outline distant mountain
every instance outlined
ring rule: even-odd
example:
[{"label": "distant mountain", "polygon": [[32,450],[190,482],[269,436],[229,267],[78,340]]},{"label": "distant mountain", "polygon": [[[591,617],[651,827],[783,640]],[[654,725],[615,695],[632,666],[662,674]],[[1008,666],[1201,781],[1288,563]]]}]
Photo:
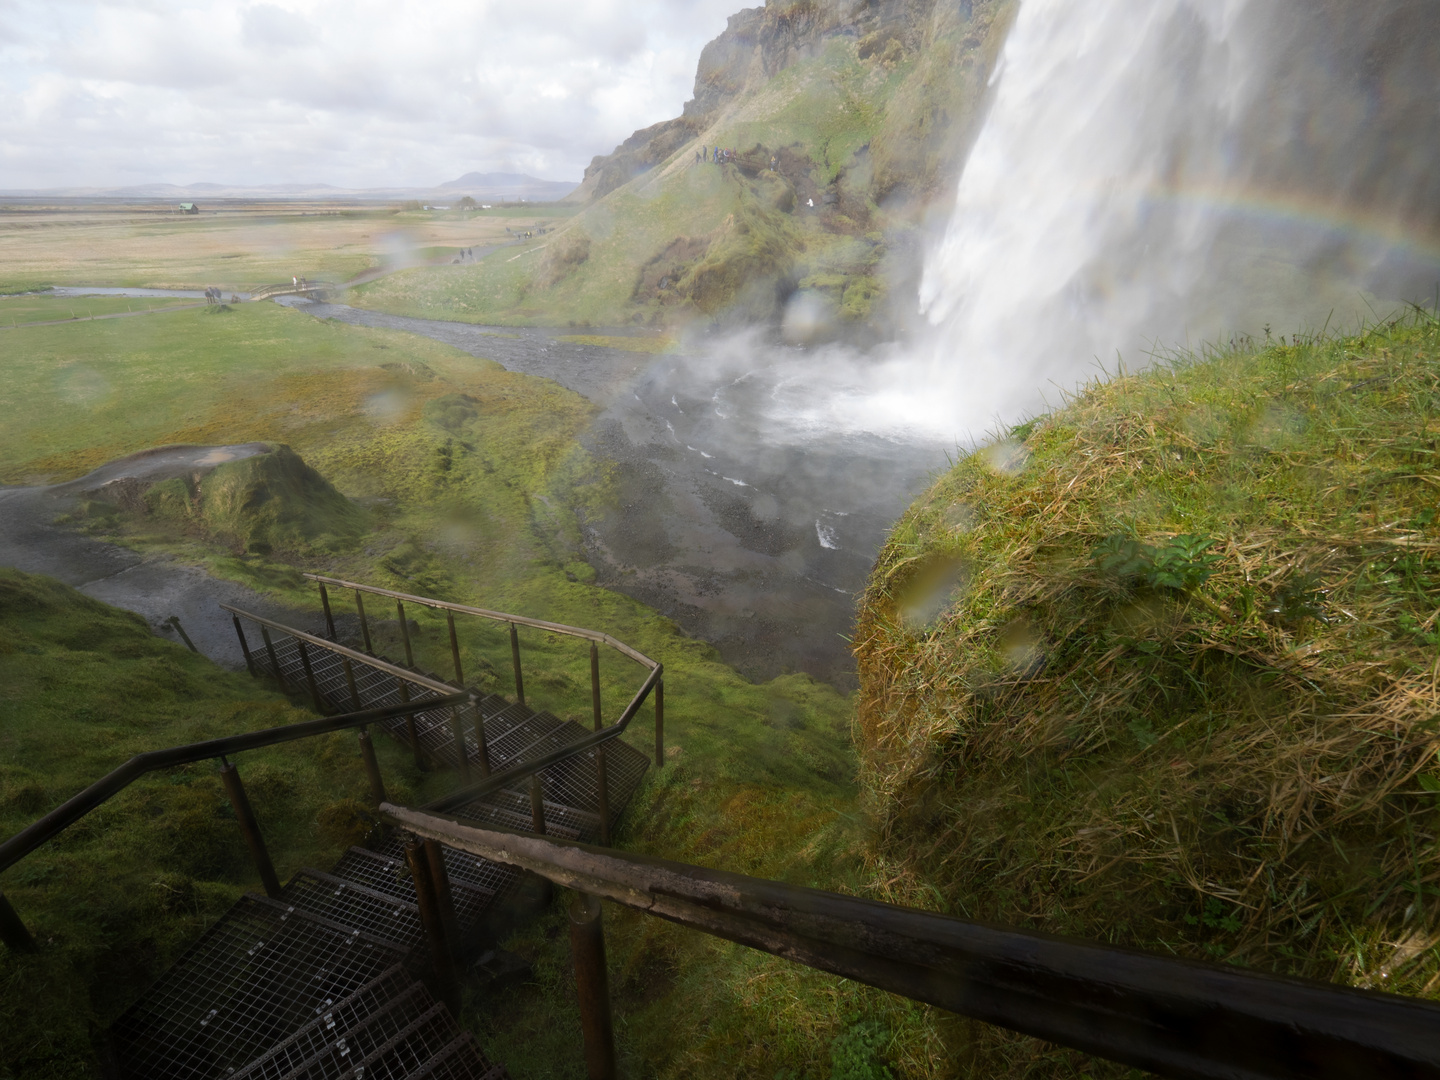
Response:
[{"label": "distant mountain", "polygon": [[448,201],[468,194],[480,201],[516,201],[547,202],[561,199],[576,189],[577,183],[543,180],[521,174],[472,172],[453,181],[429,187],[348,188],[316,183],[299,183],[241,186],[207,182],[197,182],[181,185],[158,183],[112,187],[88,187],[0,190],[0,197],[116,198],[193,200],[198,198],[307,199],[347,198],[354,199]]},{"label": "distant mountain", "polygon": [[562,199],[579,185],[574,182],[552,181],[539,179],[523,174],[470,172],[457,179],[440,184],[439,188],[479,197],[502,199],[524,199],[532,201],[548,201]]}]

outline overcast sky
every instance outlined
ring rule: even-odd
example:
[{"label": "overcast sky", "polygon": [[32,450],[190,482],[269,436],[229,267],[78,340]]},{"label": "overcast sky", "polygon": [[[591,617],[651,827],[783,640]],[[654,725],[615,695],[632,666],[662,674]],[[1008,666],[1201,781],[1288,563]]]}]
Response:
[{"label": "overcast sky", "polygon": [[162,0],[0,0],[0,189],[206,182],[233,184],[326,183],[347,187],[428,186],[474,171],[516,171],[547,179],[578,180],[593,155],[608,152],[635,129],[676,115],[691,91],[700,50],[748,0],[434,0],[424,3],[365,0]]}]

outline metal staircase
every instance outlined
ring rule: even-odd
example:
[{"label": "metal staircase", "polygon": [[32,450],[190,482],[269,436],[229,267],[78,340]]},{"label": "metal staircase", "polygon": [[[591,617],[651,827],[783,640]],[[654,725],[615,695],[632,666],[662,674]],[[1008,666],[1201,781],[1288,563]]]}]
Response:
[{"label": "metal staircase", "polygon": [[[401,665],[377,653],[337,649],[334,644],[229,606],[254,675],[275,678],[282,686],[310,698],[319,712],[368,709],[452,693],[460,685],[412,665]],[[514,770],[585,740],[590,733],[576,723],[493,694],[478,696],[474,706],[438,709],[386,722],[384,730],[413,749],[419,761],[456,771],[462,778]],[[475,800],[448,807],[448,812],[476,823],[535,831],[591,843],[609,837],[650,763],[647,756],[620,740],[611,740],[603,750],[607,788],[607,822],[601,828],[597,749],[584,750],[541,773],[543,829],[536,829],[533,792],[522,782]],[[263,647],[253,648],[240,620],[252,621],[263,629]]]},{"label": "metal staircase", "polygon": [[[306,868],[296,872],[277,899],[247,893],[110,1029],[111,1045],[121,1077],[158,1080],[211,1077],[307,1080],[506,1077],[504,1067],[489,1063],[471,1036],[459,1030],[450,1011],[423,984],[422,925],[415,887],[397,837],[371,848],[352,847],[328,873]],[[509,892],[519,876],[516,870],[444,847],[446,871],[462,936],[471,936],[493,904]]]},{"label": "metal staircase", "polygon": [[[329,871],[302,868],[279,890],[243,793],[237,808],[273,895],[247,894],[111,1027],[109,1043],[118,1074],[126,1080],[209,1078],[396,1080],[403,1078],[500,1078],[509,1075],[455,1025],[458,991],[450,964],[436,955],[473,946],[488,916],[517,889],[520,870],[431,842],[428,858],[391,831],[347,851]],[[659,665],[615,642],[616,646],[650,667],[650,676],[616,725],[600,731],[597,641],[606,636],[561,626],[558,630],[590,638],[597,732],[526,705],[515,643],[517,701],[472,692],[457,704],[458,678],[453,684],[412,664],[400,665],[370,650],[369,626],[364,624],[364,651],[339,644],[321,584],[331,639],[321,638],[229,606],[252,676],[269,677],[325,714],[437,702],[436,707],[383,718],[376,724],[412,748],[418,764],[455,770],[465,786],[479,773],[481,791],[445,799],[448,814],[476,824],[605,844],[649,765],[648,757],[616,738],[653,686],[657,691],[657,755],[663,714]],[[366,733],[360,738],[376,801],[385,799],[383,781]],[[246,636],[245,622],[259,629],[260,645]]]}]

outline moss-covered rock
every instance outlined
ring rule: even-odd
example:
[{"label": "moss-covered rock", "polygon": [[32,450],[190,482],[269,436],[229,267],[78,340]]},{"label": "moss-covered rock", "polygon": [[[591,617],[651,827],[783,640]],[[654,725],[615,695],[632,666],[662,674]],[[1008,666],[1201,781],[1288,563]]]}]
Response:
[{"label": "moss-covered rock", "polygon": [[288,447],[281,445],[269,453],[217,466],[198,486],[198,521],[209,534],[261,554],[276,550],[302,550],[347,544],[365,533],[368,516]]}]

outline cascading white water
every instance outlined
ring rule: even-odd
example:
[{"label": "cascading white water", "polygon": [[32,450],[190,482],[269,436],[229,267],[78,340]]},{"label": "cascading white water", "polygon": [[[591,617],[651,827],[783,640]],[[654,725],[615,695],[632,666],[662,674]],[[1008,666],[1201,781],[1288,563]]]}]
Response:
[{"label": "cascading white water", "polygon": [[1440,271],[1440,7],[1429,0],[1022,0],[991,83],[987,115],[963,168],[949,224],[928,255],[918,300],[927,328],[905,344],[861,354],[838,345],[791,353],[760,350],[744,337],[706,356],[715,377],[763,371],[764,395],[751,388],[755,438],[775,443],[822,442],[848,433],[869,432],[907,441],[969,443],[1046,406],[1102,372],[1142,367],[1154,354],[1206,347],[1238,336],[1345,328],[1433,296]]},{"label": "cascading white water", "polygon": [[951,400],[973,424],[1033,407],[1052,382],[1068,389],[1090,369],[1149,340],[1173,340],[1186,329],[1175,317],[1177,304],[1192,294],[1213,242],[1213,220],[1204,208],[1163,199],[1181,187],[1221,186],[1245,73],[1228,38],[1244,0],[1024,0],[1000,62],[990,114],[968,160],[947,232],[926,267],[919,300],[936,333],[929,345]]},{"label": "cascading white water", "polygon": [[[1344,201],[1365,186],[1366,170],[1425,171],[1390,142],[1365,144],[1369,88],[1349,69],[1335,27],[1357,24],[1281,0],[1024,0],[994,76],[990,112],[963,171],[953,216],[925,268],[919,304],[934,330],[912,375],[924,391],[906,404],[915,423],[932,430],[978,435],[997,418],[1011,421],[1106,368],[1141,366],[1151,351],[1193,347],[1273,323],[1276,334],[1319,325],[1332,313],[1362,309],[1377,268],[1388,265],[1404,238],[1357,226]],[[1428,295],[1433,252],[1425,252],[1402,286]],[[1397,77],[1389,93],[1420,91]],[[1398,5],[1378,0],[1374,10]]]}]

